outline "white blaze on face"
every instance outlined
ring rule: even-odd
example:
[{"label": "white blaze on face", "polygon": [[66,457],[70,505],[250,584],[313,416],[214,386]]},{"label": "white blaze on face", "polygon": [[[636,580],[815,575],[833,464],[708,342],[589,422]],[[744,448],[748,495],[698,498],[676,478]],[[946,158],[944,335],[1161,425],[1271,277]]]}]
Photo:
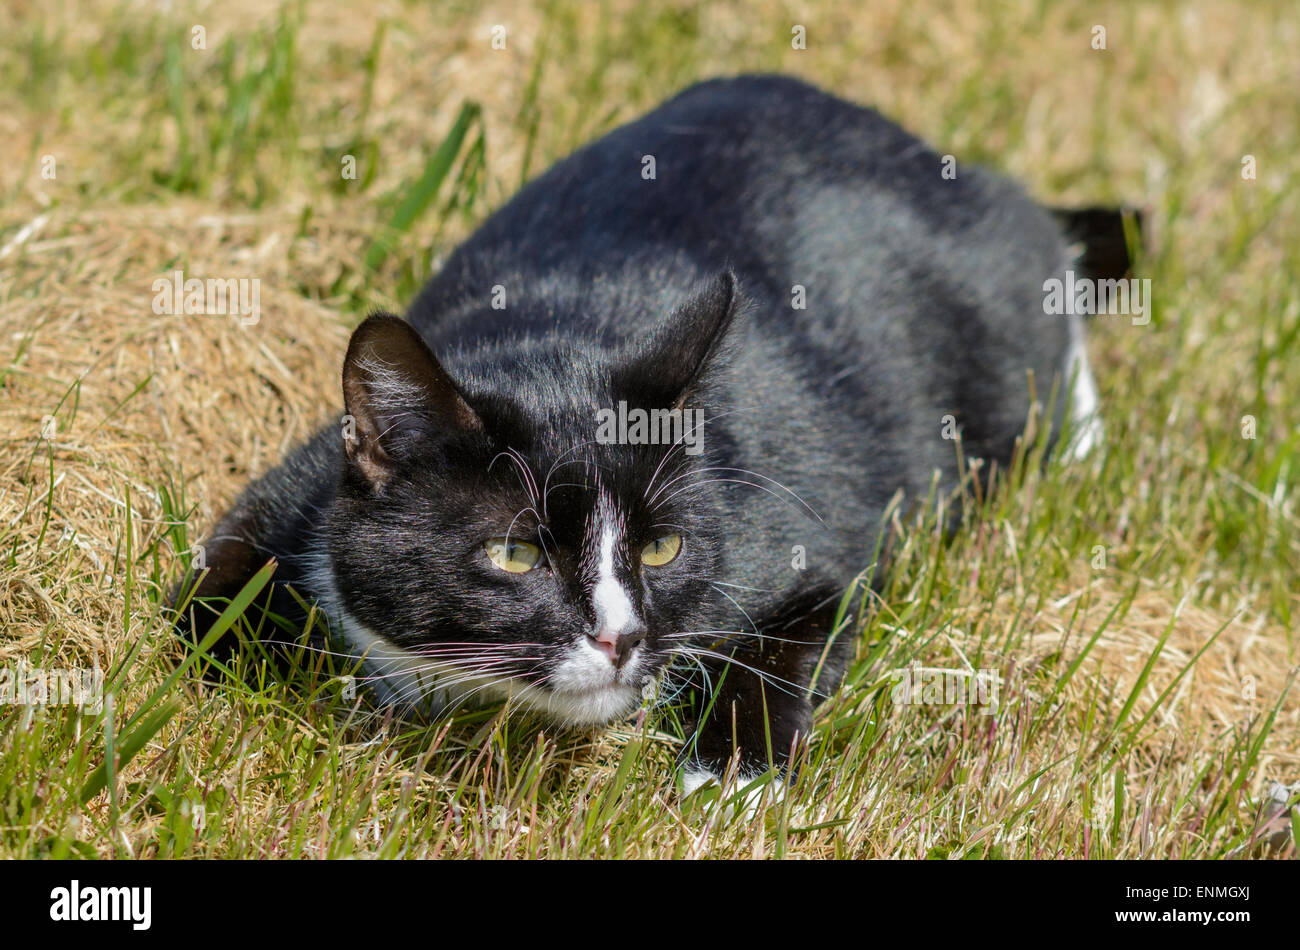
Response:
[{"label": "white blaze on face", "polygon": [[616,577],[614,567],[614,548],[620,537],[616,527],[607,522],[602,525],[597,581],[592,594],[592,601],[596,616],[597,635],[616,637],[633,622],[633,609],[630,597],[623,585]]},{"label": "white blaze on face", "polygon": [[549,675],[550,705],[554,710],[563,707],[562,718],[574,723],[606,722],[633,709],[640,702],[642,678],[638,673],[639,661],[634,653],[621,670],[614,663],[614,647],[620,635],[636,626],[637,621],[632,599],[616,573],[617,549],[626,533],[612,498],[602,492],[587,528],[587,547],[584,553],[588,575],[588,593],[595,617],[594,628],[575,630],[574,640],[563,659]]},{"label": "white blaze on face", "polygon": [[631,596],[616,574],[616,549],[625,536],[624,524],[610,495],[602,490],[589,525],[589,557],[595,561],[594,570],[595,581],[590,590],[591,603],[595,616],[595,627],[590,636],[585,638],[587,647],[607,660],[612,659],[614,647],[619,637],[636,626],[637,622]]}]

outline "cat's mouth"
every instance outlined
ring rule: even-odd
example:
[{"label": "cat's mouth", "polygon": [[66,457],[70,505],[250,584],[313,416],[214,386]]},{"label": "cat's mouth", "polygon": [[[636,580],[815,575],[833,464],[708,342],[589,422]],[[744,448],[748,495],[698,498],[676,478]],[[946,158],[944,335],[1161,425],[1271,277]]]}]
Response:
[{"label": "cat's mouth", "polygon": [[575,673],[569,664],[561,664],[560,675],[552,675],[548,690],[557,694],[574,697],[591,696],[609,693],[620,693],[630,692],[639,694],[645,681],[651,676],[638,665],[636,669],[628,668],[601,670],[592,673],[585,671]]},{"label": "cat's mouth", "polygon": [[616,682],[612,681],[605,685],[576,689],[552,688],[546,691],[545,712],[558,721],[574,726],[602,725],[628,714],[640,703],[641,690],[624,681]]},{"label": "cat's mouth", "polygon": [[611,682],[602,686],[596,686],[578,689],[552,688],[551,693],[571,698],[597,697],[607,695],[619,695],[630,692],[640,692],[637,688],[624,681]]},{"label": "cat's mouth", "polygon": [[580,643],[551,672],[547,678],[544,703],[550,715],[571,725],[589,725],[602,724],[628,714],[641,703],[643,684],[652,675],[651,664],[639,649],[624,665],[616,667],[602,654]]}]

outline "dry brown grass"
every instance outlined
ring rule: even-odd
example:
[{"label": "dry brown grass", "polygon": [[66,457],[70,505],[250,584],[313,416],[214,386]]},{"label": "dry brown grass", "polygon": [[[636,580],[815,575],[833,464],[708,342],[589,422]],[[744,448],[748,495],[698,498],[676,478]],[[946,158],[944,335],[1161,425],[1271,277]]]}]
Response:
[{"label": "dry brown grass", "polygon": [[[1296,315],[1299,167],[1296,99],[1300,21],[1284,4],[1103,5],[1100,10],[1012,1],[993,10],[891,0],[868,7],[773,3],[749,11],[714,1],[693,20],[681,3],[657,13],[617,0],[601,15],[566,4],[421,7],[385,1],[362,8],[310,3],[298,34],[297,92],[305,116],[334,104],[347,126],[359,95],[357,69],[381,17],[390,25],[366,127],[383,141],[374,183],[367,192],[332,190],[337,166],[311,162],[352,130],[303,124],[277,194],[260,208],[239,199],[239,182],[212,181],[208,194],[175,194],[149,181],[145,170],[166,166],[178,130],[146,90],[160,79],[46,75],[50,98],[0,97],[0,514],[0,664],[53,645],[60,663],[114,665],[137,639],[168,651],[167,626],[146,594],[159,580],[146,553],[167,531],[158,486],[183,482],[194,532],[207,529],[246,481],[271,467],[339,402],[338,372],[349,329],[366,306],[403,307],[396,290],[401,262],[434,242],[445,253],[473,222],[420,220],[382,270],[340,292],[382,220],[379,197],[414,179],[466,98],[483,104],[488,153],[487,207],[506,199],[524,171],[526,97],[533,60],[545,51],[533,172],[587,138],[651,105],[692,77],[754,69],[791,71],[884,111],[959,155],[992,161],[1058,203],[1120,198],[1148,205],[1162,298],[1161,334],[1142,335],[1118,324],[1098,326],[1093,356],[1112,417],[1112,449],[1132,456],[1104,501],[1087,508],[1086,473],[1038,487],[1081,502],[1076,516],[1111,553],[1112,570],[1089,570],[1090,545],[1078,529],[1047,572],[1026,563],[991,600],[977,582],[988,556],[1015,546],[1021,522],[988,525],[959,547],[950,575],[968,586],[934,594],[951,625],[933,651],[960,653],[967,624],[1018,631],[1017,669],[1034,671],[1060,650],[1072,657],[1136,579],[1140,592],[1107,630],[1061,701],[1115,711],[1169,624],[1173,629],[1136,706],[1139,717],[1220,626],[1224,632],[1162,704],[1130,760],[1125,780],[1138,798],[1162,776],[1193,783],[1224,737],[1281,703],[1245,791],[1257,796],[1271,779],[1300,780],[1300,696],[1283,694],[1296,665],[1297,586],[1280,587],[1296,563],[1296,506],[1284,466],[1274,495],[1209,453],[1244,412],[1261,405],[1259,445],[1294,445],[1296,363],[1270,366],[1251,397],[1263,312]],[[922,793],[869,788],[849,826],[808,834],[786,853],[921,854],[954,836],[954,804],[923,831],[903,820]],[[38,29],[69,53],[112,46],[111,3],[58,6],[17,2],[0,11],[0,78],[20,69]],[[259,277],[263,319],[249,328],[228,317],[153,314],[151,282],[179,266],[188,274]],[[277,12],[240,0],[169,17],[151,3],[130,6],[132,19],[208,23],[210,51],[227,36],[271,30]],[[435,798],[445,784],[402,756],[357,759],[357,790],[400,787],[405,778]],[[620,732],[592,747],[576,739],[553,754],[574,757],[572,780],[595,796],[628,741]],[[666,771],[637,779],[669,817],[642,830],[639,853],[664,854],[686,831]],[[302,807],[260,787],[233,821],[248,829],[292,826]],[[692,839],[691,853],[772,854],[773,840],[762,826]],[[488,847],[468,834],[438,843],[441,853],[528,853],[527,834],[515,827]],[[159,820],[143,815],[120,839],[93,837],[100,852],[146,852]],[[129,774],[149,778],[186,738],[162,732]],[[1078,723],[1067,714],[1054,741],[1040,737],[1021,752],[1045,763]],[[1233,505],[1247,512],[1239,541],[1261,549],[1234,555],[1224,524]],[[237,787],[262,765],[231,762],[206,778]],[[1137,831],[1113,853],[1180,853],[1176,841],[1146,848]],[[491,23],[509,23],[509,53],[492,52],[485,39]],[[1070,776],[1053,789],[1061,820],[1079,790]],[[1259,156],[1259,178],[1246,190],[1238,172],[1244,152]],[[1041,698],[1042,683],[1028,676],[1011,694],[1015,703]],[[1089,24],[1108,24],[1109,51],[1088,50]],[[789,49],[789,23],[808,24],[810,50]],[[39,155],[57,155],[57,179],[40,178]],[[590,839],[557,831],[551,854]],[[163,578],[175,577],[175,553],[162,541]],[[998,763],[1013,786],[1031,765]],[[159,127],[158,147],[137,148],[146,127]],[[330,854],[325,818],[313,853]],[[676,38],[677,20],[694,22],[693,35]],[[1013,509],[1029,524],[1032,498]]]}]

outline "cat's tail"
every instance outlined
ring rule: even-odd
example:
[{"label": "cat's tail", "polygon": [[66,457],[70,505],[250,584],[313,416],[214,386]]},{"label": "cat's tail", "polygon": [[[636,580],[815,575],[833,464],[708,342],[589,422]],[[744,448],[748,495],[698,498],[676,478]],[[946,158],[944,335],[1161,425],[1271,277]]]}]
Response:
[{"label": "cat's tail", "polygon": [[1102,280],[1124,278],[1134,264],[1134,253],[1141,250],[1142,234],[1144,221],[1142,210],[1131,207],[1091,207],[1074,209],[1049,209],[1071,243],[1080,247],[1076,260],[1092,279]]}]

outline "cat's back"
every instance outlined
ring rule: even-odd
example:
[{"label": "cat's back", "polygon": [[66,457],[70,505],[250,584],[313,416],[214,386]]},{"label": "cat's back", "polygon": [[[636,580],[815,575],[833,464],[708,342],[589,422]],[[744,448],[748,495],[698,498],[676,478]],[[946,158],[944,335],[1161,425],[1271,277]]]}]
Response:
[{"label": "cat's back", "polygon": [[[765,309],[789,305],[792,285],[806,287],[810,309],[831,331],[844,319],[843,302],[906,297],[918,279],[978,301],[1006,293],[1011,280],[1030,293],[1063,257],[1060,238],[1050,220],[1015,185],[973,167],[958,167],[878,112],[844,101],[789,76],[754,75],[705,81],[687,89],[658,108],[575,152],[521,190],[457,250],[414,305],[409,316],[435,345],[516,330],[534,318],[556,325],[552,315],[563,310],[567,331],[617,335],[680,302],[695,283],[728,266],[735,270],[747,295]],[[498,288],[509,296],[505,310],[495,315],[488,308],[489,295]]]}]

